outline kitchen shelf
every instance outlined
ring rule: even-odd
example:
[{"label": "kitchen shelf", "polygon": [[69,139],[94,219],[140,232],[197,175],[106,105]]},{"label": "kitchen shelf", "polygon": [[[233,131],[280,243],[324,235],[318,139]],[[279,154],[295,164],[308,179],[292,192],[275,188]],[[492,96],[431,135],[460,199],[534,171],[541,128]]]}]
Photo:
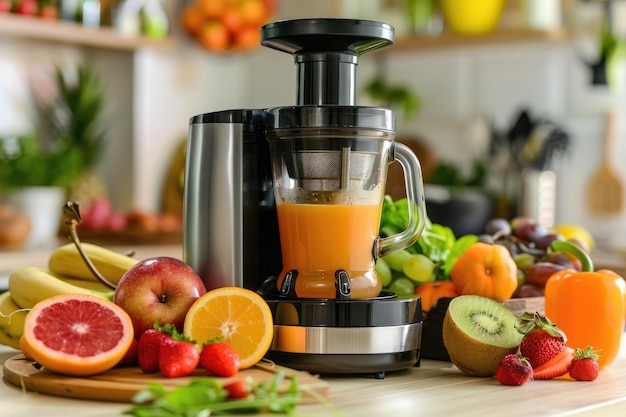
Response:
[{"label": "kitchen shelf", "polygon": [[156,40],[141,36],[137,37],[124,37],[108,26],[96,29],[86,28],[79,24],[67,21],[43,19],[38,17],[26,16],[5,13],[0,15],[0,36],[12,36],[44,41],[114,50],[131,51],[146,47],[168,48],[174,44],[174,40],[170,38]]},{"label": "kitchen shelf", "polygon": [[407,52],[423,50],[427,50],[489,45],[500,44],[508,44],[528,42],[563,42],[568,41],[570,37],[568,32],[564,29],[558,30],[537,30],[521,28],[519,29],[500,29],[486,35],[468,36],[461,36],[450,33],[444,33],[440,35],[432,36],[417,36],[401,37],[395,40],[394,47],[386,51],[393,52],[402,51]]}]

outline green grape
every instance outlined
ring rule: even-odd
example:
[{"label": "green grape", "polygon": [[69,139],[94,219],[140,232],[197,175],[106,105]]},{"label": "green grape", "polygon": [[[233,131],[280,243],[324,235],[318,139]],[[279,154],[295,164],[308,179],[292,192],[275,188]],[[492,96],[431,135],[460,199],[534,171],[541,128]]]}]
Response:
[{"label": "green grape", "polygon": [[432,280],[436,277],[434,275],[435,263],[426,256],[422,254],[413,254],[403,263],[403,271],[406,276],[419,284],[421,284]]},{"label": "green grape", "polygon": [[533,255],[529,253],[520,253],[522,254],[515,255],[514,258],[513,258],[519,270],[525,271],[529,268],[535,263],[535,259]]},{"label": "green grape", "polygon": [[395,271],[402,271],[404,262],[412,255],[408,251],[404,250],[399,250],[390,253],[382,257],[391,269]]},{"label": "green grape", "polygon": [[392,272],[389,266],[384,259],[380,258],[376,261],[375,270],[381,283],[383,288],[388,287],[392,280]]},{"label": "green grape", "polygon": [[394,279],[390,284],[388,289],[393,292],[399,296],[410,295],[414,294],[415,287],[413,283],[409,278],[405,277],[400,277]]}]

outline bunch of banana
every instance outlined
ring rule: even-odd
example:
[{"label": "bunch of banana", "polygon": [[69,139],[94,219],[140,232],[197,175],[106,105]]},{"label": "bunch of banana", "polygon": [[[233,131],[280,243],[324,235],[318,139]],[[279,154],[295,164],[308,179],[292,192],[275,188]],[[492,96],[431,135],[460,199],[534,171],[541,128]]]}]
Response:
[{"label": "bunch of banana", "polygon": [[[117,284],[125,272],[137,263],[137,259],[130,257],[97,245],[86,243],[81,243],[81,247],[86,254],[97,269],[110,283]],[[54,250],[51,255],[48,262],[48,267],[52,272],[61,276],[71,277],[86,280],[97,280],[81,257],[74,243],[70,243],[59,247]]]},{"label": "bunch of banana", "polygon": [[[19,341],[23,331],[24,321],[29,309],[40,301],[58,294],[92,294],[111,300],[114,292],[96,278],[87,267],[73,243],[55,248],[49,259],[49,269],[28,265],[17,267],[9,274],[9,291],[0,294],[0,343],[19,350]],[[118,253],[97,245],[82,243],[81,246],[92,262],[104,277],[112,283],[117,284],[125,272],[136,264],[138,260]]]},{"label": "bunch of banana", "polygon": [[11,296],[10,292],[5,292],[0,294],[0,344],[2,344],[19,350],[20,338],[23,332],[25,318],[27,313],[27,309],[23,309],[18,305],[17,305]]},{"label": "bunch of banana", "polygon": [[112,299],[112,290],[108,293],[100,291],[93,290],[72,284],[63,280],[60,276],[55,275],[46,269],[35,266],[20,266],[13,270],[9,276],[9,291],[16,304],[23,308],[31,308],[36,304],[41,301],[56,295],[65,294],[87,294],[96,295],[105,298]]}]

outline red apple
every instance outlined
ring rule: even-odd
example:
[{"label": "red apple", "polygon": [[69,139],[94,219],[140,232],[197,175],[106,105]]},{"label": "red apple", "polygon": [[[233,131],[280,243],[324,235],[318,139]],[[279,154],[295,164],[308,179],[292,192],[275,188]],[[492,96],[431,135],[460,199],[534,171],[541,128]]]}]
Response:
[{"label": "red apple", "polygon": [[142,260],[125,273],[119,282],[115,291],[113,301],[128,313],[133,323],[136,339],[145,331],[153,326],[157,321],[162,324],[171,323],[182,333],[186,313],[197,298],[206,293],[206,287],[196,272],[188,265],[179,259],[163,256]]}]

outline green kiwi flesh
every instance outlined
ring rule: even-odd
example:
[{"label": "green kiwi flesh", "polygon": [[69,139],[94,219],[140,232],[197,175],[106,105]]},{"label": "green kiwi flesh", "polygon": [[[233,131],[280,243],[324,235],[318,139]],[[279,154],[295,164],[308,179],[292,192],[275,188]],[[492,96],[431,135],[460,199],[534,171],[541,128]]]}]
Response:
[{"label": "green kiwi flesh", "polygon": [[442,333],[444,345],[450,357],[452,363],[467,375],[486,377],[494,376],[501,359],[507,354],[516,352],[523,336],[516,328],[516,317],[512,311],[502,304],[492,299],[473,295],[462,295],[453,299],[450,303],[443,322]]}]

